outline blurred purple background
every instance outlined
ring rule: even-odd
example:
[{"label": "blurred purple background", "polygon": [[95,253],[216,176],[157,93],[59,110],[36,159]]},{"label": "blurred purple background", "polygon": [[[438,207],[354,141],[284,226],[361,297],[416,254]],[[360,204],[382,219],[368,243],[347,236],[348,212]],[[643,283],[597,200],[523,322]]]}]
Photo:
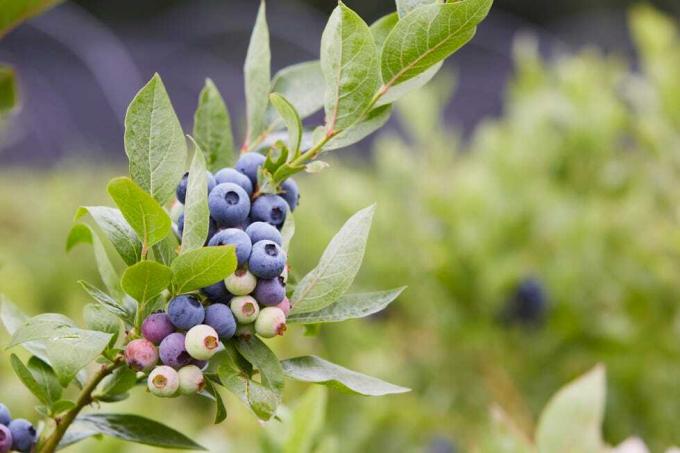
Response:
[{"label": "blurred purple background", "polygon": [[[73,159],[122,162],[123,120],[126,107],[135,93],[155,71],[161,74],[186,132],[190,131],[197,96],[206,76],[214,80],[227,100],[238,139],[243,128],[243,82],[241,70],[251,28],[259,2],[254,0],[138,1],[129,0],[67,2],[19,27],[0,42],[0,60],[16,66],[20,78],[22,107],[0,145],[0,162],[4,164],[25,164],[47,166]],[[547,56],[592,44],[610,51],[631,54],[626,25],[626,7],[633,2],[622,0],[497,0],[490,16],[481,26],[474,40],[446,64],[460,76],[457,95],[446,120],[468,131],[483,117],[499,114],[505,81],[512,69],[511,50],[513,38],[519,30],[539,37],[542,50]],[[292,63],[318,58],[318,42],[328,14],[337,2],[330,0],[269,0],[268,16],[272,40],[273,72]],[[347,0],[346,4],[359,12],[368,24],[394,8],[390,0]],[[676,0],[652,2],[670,13],[680,14],[680,3]]]}]

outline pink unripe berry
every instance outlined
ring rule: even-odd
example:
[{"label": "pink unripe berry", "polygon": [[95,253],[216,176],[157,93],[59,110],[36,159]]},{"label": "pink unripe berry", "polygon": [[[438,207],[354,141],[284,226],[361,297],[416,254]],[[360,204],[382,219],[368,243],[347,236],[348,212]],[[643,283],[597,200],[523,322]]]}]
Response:
[{"label": "pink unripe berry", "polygon": [[250,294],[256,288],[257,280],[255,276],[247,270],[243,269],[237,269],[234,273],[225,279],[225,286],[230,293],[236,296],[244,296]]},{"label": "pink unripe berry", "polygon": [[172,397],[177,393],[179,386],[179,376],[176,370],[168,366],[163,365],[157,367],[149,374],[147,382],[149,391],[153,394],[160,397]]},{"label": "pink unripe berry", "polygon": [[216,353],[220,345],[218,335],[214,328],[204,324],[200,324],[190,329],[186,334],[185,343],[185,347],[190,356],[198,360],[208,360]]},{"label": "pink unripe berry", "polygon": [[274,307],[276,307],[282,310],[285,316],[287,317],[291,309],[291,307],[290,300],[286,297],[284,297],[284,298],[279,304]]},{"label": "pink unripe berry", "polygon": [[259,311],[259,307],[257,302],[252,296],[241,296],[237,297],[234,297],[231,302],[231,309],[239,323],[244,324],[252,323],[258,317]]},{"label": "pink unripe berry", "polygon": [[277,307],[267,307],[262,309],[255,323],[255,330],[258,335],[265,338],[271,338],[277,335],[283,335],[286,329],[286,317],[283,311]]},{"label": "pink unripe berry", "polygon": [[148,371],[155,366],[159,358],[158,351],[155,345],[148,340],[143,338],[131,341],[125,348],[125,356],[127,364],[133,369],[139,371]]},{"label": "pink unripe berry", "polygon": [[189,365],[182,368],[178,371],[179,379],[179,390],[181,394],[188,395],[200,392],[205,386],[205,380],[201,369],[195,365]]}]

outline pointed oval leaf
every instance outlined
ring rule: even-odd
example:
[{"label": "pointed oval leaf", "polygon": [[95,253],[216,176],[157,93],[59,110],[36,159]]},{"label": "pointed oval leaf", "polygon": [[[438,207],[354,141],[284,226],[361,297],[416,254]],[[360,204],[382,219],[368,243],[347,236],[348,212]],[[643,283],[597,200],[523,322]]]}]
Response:
[{"label": "pointed oval leaf", "polygon": [[208,196],[206,188],[208,185],[207,179],[206,166],[203,153],[198,144],[194,142],[195,149],[189,173],[184,214],[184,223],[180,253],[183,253],[200,248],[204,246],[209,232],[209,224],[210,216],[208,204]]},{"label": "pointed oval leaf", "polygon": [[291,300],[293,305],[292,314],[306,313],[319,310],[331,304],[344,294],[351,285],[360,267],[364,254],[369,231],[375,209],[375,204],[359,211],[350,218],[331,241],[325,250],[316,268],[304,277],[296,287]]},{"label": "pointed oval leaf", "polygon": [[391,31],[398,22],[399,20],[399,16],[396,11],[380,18],[371,24],[369,28],[373,36],[378,52],[380,53],[385,40]]},{"label": "pointed oval leaf", "polygon": [[396,0],[397,13],[399,17],[403,17],[415,9],[421,6],[434,4],[440,0]]},{"label": "pointed oval leaf", "polygon": [[244,66],[247,124],[247,143],[255,142],[265,128],[265,116],[269,101],[269,96],[271,85],[271,56],[269,42],[269,33],[266,18],[266,11],[265,2],[261,1],[255,24],[252,32]]},{"label": "pointed oval leaf", "polygon": [[352,125],[365,113],[380,85],[380,77],[377,47],[368,26],[357,14],[340,2],[331,15],[321,38],[321,66],[326,83],[325,100],[326,126],[327,132],[338,132]]},{"label": "pointed oval leaf", "polygon": [[408,392],[410,389],[392,384],[376,378],[359,373],[353,371],[327,361],[315,356],[303,356],[281,361],[284,373],[289,377],[301,381],[330,385],[340,389],[368,396],[378,396]]},{"label": "pointed oval leaf", "polygon": [[186,161],[187,149],[184,134],[160,76],[156,73],[151,79],[136,95],[129,106],[125,118],[125,130],[124,139],[125,151],[128,157],[131,178],[145,191],[153,196],[159,203],[164,204],[171,199],[181,178]]},{"label": "pointed oval leaf", "polygon": [[170,268],[162,264],[152,261],[142,261],[133,266],[128,267],[124,273],[121,282],[122,287],[125,292],[142,304],[150,300],[158,295],[164,290],[168,288],[172,280],[172,272]]},{"label": "pointed oval leaf", "polygon": [[126,321],[130,322],[134,320],[134,312],[130,310],[126,307],[120,304],[110,296],[89,283],[85,281],[80,281],[78,282],[81,286],[92,298],[94,300],[100,304],[111,313]]},{"label": "pointed oval leaf", "polygon": [[205,379],[206,387],[206,391],[214,398],[216,405],[216,412],[214,422],[214,424],[219,424],[226,420],[227,416],[227,412],[222,398],[218,390],[212,383],[209,379]]},{"label": "pointed oval leaf", "polygon": [[[276,73],[272,81],[272,92],[278,93],[285,97],[295,108],[301,119],[306,118],[321,109],[324,104],[325,82],[319,59],[289,66]],[[280,128],[283,124],[276,110],[271,105],[267,112],[267,122],[271,131]]]},{"label": "pointed oval leaf", "polygon": [[300,117],[294,106],[283,96],[277,93],[273,93],[269,96],[271,102],[286,125],[288,132],[289,146],[290,152],[294,153],[299,150],[303,131]]},{"label": "pointed oval leaf", "polygon": [[98,271],[103,282],[110,293],[117,297],[121,296],[122,292],[119,284],[120,280],[118,273],[111,262],[108,254],[98,234],[89,225],[83,224],[77,224],[72,227],[67,239],[67,251],[69,251],[76,245],[80,243],[87,243],[93,246],[94,253]]},{"label": "pointed oval leaf", "polygon": [[62,394],[62,389],[56,376],[53,369],[47,363],[35,356],[32,356],[28,361],[26,366],[31,373],[35,380],[45,393],[46,399],[43,403],[53,406],[60,401]]},{"label": "pointed oval leaf", "polygon": [[27,389],[44,404],[49,405],[51,402],[47,393],[47,389],[40,385],[31,372],[15,354],[10,354],[10,363],[16,375]]},{"label": "pointed oval leaf", "polygon": [[256,336],[252,336],[248,340],[240,337],[235,340],[234,345],[239,353],[260,372],[262,379],[262,384],[278,393],[282,391],[284,384],[284,377],[280,362],[274,353],[269,349],[265,343]]},{"label": "pointed oval leaf", "polygon": [[349,127],[332,138],[324,147],[324,151],[342,148],[349,146],[360,141],[384,125],[389,120],[392,109],[390,105],[385,105],[371,110],[365,118]]},{"label": "pointed oval leaf", "polygon": [[173,274],[174,289],[177,294],[184,293],[200,289],[216,283],[230,275],[236,270],[237,263],[235,254],[235,250],[233,246],[221,246],[217,247],[207,247],[191,251],[179,256],[172,262],[171,267]]},{"label": "pointed oval leaf", "polygon": [[[28,321],[29,317],[23,313],[8,299],[3,295],[0,294],[0,317],[5,328],[10,335],[12,335]],[[22,343],[22,347],[39,358],[47,363],[50,363],[45,351],[46,349],[44,343],[40,342],[29,342],[31,341]]]},{"label": "pointed oval leaf", "polygon": [[76,220],[89,213],[96,223],[104,232],[113,245],[116,250],[128,266],[134,264],[140,259],[142,246],[141,242],[134,231],[127,222],[119,210],[114,208],[103,206],[84,206],[79,208],[75,216]]},{"label": "pointed oval leaf", "polygon": [[492,0],[462,0],[453,3],[435,4],[418,7],[401,19],[386,38],[381,56],[381,68],[383,84],[388,87],[396,85],[417,76],[454,53],[474,36],[477,24],[485,18],[492,4]]},{"label": "pointed oval leaf", "polygon": [[390,87],[380,99],[376,102],[376,106],[380,106],[394,103],[395,102],[410,92],[422,87],[432,80],[437,74],[443,65],[443,62],[439,62],[420,74],[403,82]]},{"label": "pointed oval leaf", "polygon": [[170,233],[172,223],[170,217],[158,202],[130,179],[125,177],[119,177],[110,181],[107,188],[109,194],[116,204],[127,221],[142,240],[143,249],[147,249],[160,241]]},{"label": "pointed oval leaf", "polygon": [[95,360],[108,345],[112,337],[112,334],[101,332],[74,328],[70,328],[49,339],[46,343],[46,354],[58,378],[61,385],[65,387],[75,378],[76,374],[86,366]]},{"label": "pointed oval leaf", "polygon": [[219,91],[211,79],[207,79],[199,96],[198,105],[194,117],[193,137],[205,156],[206,165],[209,170],[215,171],[233,164],[235,157],[234,142],[229,111]]}]

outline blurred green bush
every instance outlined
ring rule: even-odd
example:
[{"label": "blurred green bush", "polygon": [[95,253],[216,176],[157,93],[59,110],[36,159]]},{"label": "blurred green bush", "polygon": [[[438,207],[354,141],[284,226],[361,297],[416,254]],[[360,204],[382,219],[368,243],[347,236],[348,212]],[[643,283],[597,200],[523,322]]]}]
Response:
[{"label": "blurred green bush", "polygon": [[[402,101],[397,112],[404,133],[379,136],[371,164],[348,153],[320,175],[302,180],[302,206],[296,213],[297,233],[290,252],[295,271],[301,274],[312,268],[333,232],[356,210],[377,200],[378,209],[365,263],[355,285],[364,289],[389,288],[408,282],[410,288],[383,315],[367,320],[324,326],[317,340],[304,337],[299,328],[272,344],[279,354],[322,353],[330,360],[414,388],[411,394],[372,400],[330,392],[324,446],[336,445],[344,451],[418,451],[441,438],[473,447],[485,434],[489,406],[496,401],[525,432],[533,432],[534,417],[559,386],[602,361],[609,375],[605,438],[614,444],[633,434],[644,437],[654,450],[680,442],[674,416],[680,412],[680,312],[677,308],[680,291],[680,178],[680,38],[672,21],[646,8],[637,8],[631,16],[631,28],[639,53],[639,65],[591,49],[543,63],[532,40],[519,39],[516,48],[516,74],[507,89],[504,116],[484,122],[466,141],[440,120],[453,88],[450,76],[442,75],[434,86]],[[102,181],[124,169],[66,166],[47,173],[12,168],[1,171],[0,195],[0,288],[28,313],[57,310],[76,317],[87,300],[75,281],[98,281],[90,249],[84,248],[66,256],[63,244],[74,212],[80,204],[108,203]],[[166,410],[179,402],[151,400],[141,391],[124,405],[126,410],[165,415],[165,421],[220,451],[251,449],[278,451],[270,438],[234,399],[228,398],[229,421],[222,427],[208,427],[207,402],[191,401],[191,418],[184,411]],[[546,321],[542,326],[508,325],[499,317],[518,282],[528,275],[541,279],[550,298]],[[7,360],[1,360],[0,369],[6,402],[30,415],[31,400],[11,374]],[[90,440],[77,451],[122,451],[121,443]],[[301,386],[292,385],[288,395],[296,395]],[[127,447],[132,451],[149,451],[144,447]]]}]

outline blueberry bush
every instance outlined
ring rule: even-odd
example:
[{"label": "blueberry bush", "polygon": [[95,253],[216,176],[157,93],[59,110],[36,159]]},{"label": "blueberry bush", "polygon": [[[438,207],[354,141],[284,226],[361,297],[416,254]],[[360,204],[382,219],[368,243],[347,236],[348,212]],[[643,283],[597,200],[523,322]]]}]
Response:
[{"label": "blueberry bush", "polygon": [[[299,324],[314,332],[321,323],[333,323],[377,313],[397,298],[404,288],[378,292],[347,294],[362,262],[375,206],[370,206],[355,213],[329,243],[315,268],[297,279],[288,270],[288,249],[295,230],[293,216],[300,194],[292,175],[302,172],[317,173],[329,165],[318,158],[325,152],[351,145],[381,127],[390,116],[392,102],[430,80],[440,68],[441,62],[470,40],[491,7],[491,0],[438,1],[397,1],[398,11],[369,26],[355,13],[341,2],[332,14],[321,38],[320,60],[291,66],[271,77],[269,41],[264,1],[260,6],[244,65],[247,123],[246,136],[236,154],[228,110],[216,86],[208,79],[199,97],[192,134],[186,139],[159,74],[153,76],[131,101],[125,119],[125,150],[129,163],[129,177],[113,177],[106,189],[115,206],[84,206],[78,209],[67,240],[67,251],[82,243],[91,245],[103,287],[86,281],[78,282],[93,301],[83,309],[84,328],[63,314],[49,313],[27,317],[4,297],[0,315],[11,337],[8,348],[22,347],[31,354],[27,361],[12,353],[9,360],[19,379],[41,402],[35,409],[44,418],[37,427],[24,419],[14,419],[3,405],[2,450],[52,452],[93,436],[105,435],[152,446],[182,449],[202,449],[197,442],[154,419],[130,414],[81,412],[88,406],[125,400],[136,386],[144,386],[155,396],[199,395],[216,402],[215,424],[228,417],[219,389],[225,388],[238,397],[263,421],[275,417],[283,396],[284,378],[333,386],[359,395],[376,396],[405,392],[409,390],[356,372],[311,355],[280,360],[262,339],[285,334],[288,324]],[[322,108],[326,119],[321,126],[305,128],[302,121]],[[318,407],[319,395],[312,393],[299,404]],[[112,248],[125,266],[119,269],[109,255]],[[63,395],[74,387],[78,390],[74,399]],[[188,141],[193,152],[187,172]]]}]

